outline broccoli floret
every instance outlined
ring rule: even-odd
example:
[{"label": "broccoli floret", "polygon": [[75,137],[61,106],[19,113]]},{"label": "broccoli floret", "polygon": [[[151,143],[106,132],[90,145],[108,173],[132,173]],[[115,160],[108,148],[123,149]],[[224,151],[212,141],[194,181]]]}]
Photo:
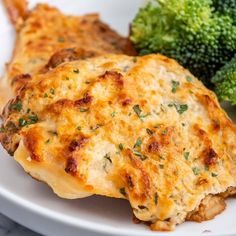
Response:
[{"label": "broccoli floret", "polygon": [[212,79],[212,81],[215,85],[215,91],[217,95],[221,101],[227,101],[231,103],[232,105],[236,105],[236,57],[229,62],[220,70],[216,73],[216,74]]},{"label": "broccoli floret", "polygon": [[156,52],[164,54],[177,60],[205,83],[209,85],[210,79],[226,62],[230,61],[236,52],[236,20],[235,18],[236,0],[156,0],[150,2],[143,8],[139,12],[132,23],[130,37],[140,54],[146,54]]}]

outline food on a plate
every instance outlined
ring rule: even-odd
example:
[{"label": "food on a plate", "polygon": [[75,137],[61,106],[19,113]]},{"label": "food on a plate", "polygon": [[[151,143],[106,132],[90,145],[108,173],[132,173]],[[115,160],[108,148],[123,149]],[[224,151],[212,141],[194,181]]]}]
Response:
[{"label": "food on a plate", "polygon": [[166,55],[175,59],[185,67],[189,69],[196,77],[200,79],[209,87],[211,83],[211,77],[227,62],[231,60],[236,53],[236,0],[231,0],[153,0],[145,7],[141,9],[132,23],[131,32],[131,39],[141,54],[146,54],[156,52]]},{"label": "food on a plate", "polygon": [[6,101],[14,94],[30,80],[33,74],[45,72],[50,69],[51,63],[58,65],[59,62],[69,61],[81,58],[89,57],[106,53],[115,53],[120,54],[122,53],[134,55],[134,51],[128,39],[120,36],[107,25],[100,20],[98,14],[90,14],[82,16],[67,16],[63,14],[58,10],[45,4],[38,4],[32,11],[22,10],[21,9],[26,9],[26,5],[25,0],[20,1],[14,0],[5,0],[5,5],[9,11],[10,17],[17,26],[17,38],[13,56],[10,63],[7,66],[7,71],[2,83],[3,91],[7,90],[2,99]]},{"label": "food on a plate", "polygon": [[225,209],[225,198],[235,194],[236,180],[236,127],[221,108],[214,94],[190,73],[173,60],[163,56],[154,54],[141,57],[133,57],[122,55],[107,55],[62,64],[43,74],[34,75],[32,79],[4,109],[0,138],[2,145],[31,176],[48,184],[58,196],[69,199],[80,198],[96,194],[127,199],[131,205],[135,216],[140,220],[149,223],[152,230],[173,230],[175,226],[187,220],[200,221],[211,219]]},{"label": "food on a plate", "polygon": [[212,79],[213,84],[214,83],[216,88],[215,91],[219,99],[223,101],[227,101],[231,103],[232,105],[236,105],[236,57],[229,62],[220,70],[219,70],[216,74]]}]

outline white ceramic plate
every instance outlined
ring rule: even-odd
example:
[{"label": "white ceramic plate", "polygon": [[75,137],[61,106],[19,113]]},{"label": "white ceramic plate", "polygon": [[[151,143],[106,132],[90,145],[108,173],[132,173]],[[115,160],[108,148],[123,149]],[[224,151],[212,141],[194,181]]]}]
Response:
[{"label": "white ceramic plate", "polygon": [[[177,227],[176,231],[168,233],[151,232],[145,225],[136,225],[132,223],[132,217],[131,210],[128,203],[123,200],[116,200],[97,196],[84,199],[74,200],[63,200],[55,196],[47,186],[32,179],[24,173],[21,167],[9,157],[4,150],[0,146],[0,211],[16,221],[32,229],[45,235],[68,235],[72,236],[77,235],[115,235],[158,235],[176,236],[191,235],[207,235],[236,236],[236,225],[235,220],[236,204],[236,200],[229,200],[227,210],[214,220],[200,224],[196,223],[185,223]],[[128,26],[143,1],[141,0],[49,0],[41,0],[41,2],[47,2],[54,6],[58,7],[66,13],[79,15],[85,13],[100,12],[103,20],[108,23],[122,34],[126,35],[128,31]],[[2,5],[0,3],[0,43],[1,47],[0,60],[0,73],[3,73],[4,63],[8,61],[10,57],[14,40],[14,31],[8,22]],[[34,6],[37,0],[30,1],[30,6]],[[231,108],[231,115],[236,111]]]}]

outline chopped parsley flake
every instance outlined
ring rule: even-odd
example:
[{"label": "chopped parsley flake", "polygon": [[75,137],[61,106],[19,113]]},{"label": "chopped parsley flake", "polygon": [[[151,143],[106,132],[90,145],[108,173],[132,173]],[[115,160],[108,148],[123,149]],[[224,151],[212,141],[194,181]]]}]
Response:
[{"label": "chopped parsley flake", "polygon": [[19,122],[19,126],[22,127],[26,126],[27,124],[27,120],[26,120],[22,118],[20,118],[18,122]]},{"label": "chopped parsley flake", "polygon": [[89,111],[89,108],[80,108],[80,112],[85,112]]},{"label": "chopped parsley flake", "polygon": [[55,89],[54,88],[50,88],[50,92],[53,96],[55,93]]},{"label": "chopped parsley flake", "polygon": [[5,132],[5,128],[4,127],[0,127],[0,133],[4,133]]},{"label": "chopped parsley flake", "polygon": [[177,90],[180,84],[178,81],[173,80],[171,81],[172,85],[172,91],[171,89],[172,93],[176,93]]},{"label": "chopped parsley flake", "polygon": [[38,122],[38,118],[37,115],[32,115],[28,117],[29,119],[28,124],[34,124]]},{"label": "chopped parsley flake", "polygon": [[119,149],[122,151],[124,148],[124,146],[121,142],[119,145]]},{"label": "chopped parsley flake", "polygon": [[151,137],[153,135],[153,131],[147,128],[146,130],[147,134],[149,134]]},{"label": "chopped parsley flake", "polygon": [[80,131],[82,129],[81,126],[78,126],[77,129],[78,130]]},{"label": "chopped parsley flake", "polygon": [[149,115],[150,115],[150,113],[144,114],[142,114],[142,110],[141,110],[139,105],[137,104],[133,106],[133,109],[136,114],[141,120]]},{"label": "chopped parsley flake", "polygon": [[10,105],[10,110],[18,111],[18,112],[22,110],[22,102],[21,101],[17,101],[16,103]]},{"label": "chopped parsley flake", "polygon": [[139,151],[135,150],[133,152],[134,155],[140,157],[141,160],[143,161],[147,159],[148,157],[140,153]]},{"label": "chopped parsley flake", "polygon": [[111,164],[112,162],[112,161],[109,154],[108,153],[103,157],[110,162]]},{"label": "chopped parsley flake", "polygon": [[200,169],[197,167],[193,167],[192,170],[194,174],[195,175],[199,175],[200,173]]},{"label": "chopped parsley flake", "polygon": [[159,164],[159,168],[162,169],[164,169],[164,165],[163,164]]},{"label": "chopped parsley flake", "polygon": [[176,109],[179,114],[183,114],[184,112],[188,110],[188,105],[186,104],[174,104],[174,105]]},{"label": "chopped parsley flake", "polygon": [[126,193],[125,188],[120,188],[120,193],[124,196],[126,196]]},{"label": "chopped parsley flake", "polygon": [[212,172],[211,175],[213,177],[217,177],[219,175],[217,174]]},{"label": "chopped parsley flake", "polygon": [[113,117],[115,117],[116,113],[117,112],[112,112],[111,115]]},{"label": "chopped parsley flake", "polygon": [[80,73],[79,69],[74,69],[73,72],[78,74],[79,73]]},{"label": "chopped parsley flake", "polygon": [[136,143],[134,144],[134,148],[139,147],[141,147],[142,141],[140,137],[136,140]]},{"label": "chopped parsley flake", "polygon": [[185,160],[188,160],[189,158],[190,152],[184,152],[184,156]]},{"label": "chopped parsley flake", "polygon": [[18,121],[20,127],[23,127],[27,125],[34,124],[38,122],[38,118],[37,115],[30,115],[29,117],[28,115],[28,120],[24,119],[25,118],[20,118]]},{"label": "chopped parsley flake", "polygon": [[138,62],[137,61],[137,57],[134,57],[133,60],[134,63]]},{"label": "chopped parsley flake", "polygon": [[133,108],[134,112],[136,113],[139,118],[140,116],[142,111],[141,110],[139,105],[134,105]]},{"label": "chopped parsley flake", "polygon": [[156,206],[158,202],[158,194],[156,192],[154,195],[154,202]]},{"label": "chopped parsley flake", "polygon": [[166,135],[167,134],[167,130],[163,130],[162,133],[162,135]]},{"label": "chopped parsley flake", "polygon": [[192,77],[190,76],[186,76],[186,80],[189,82],[192,82]]},{"label": "chopped parsley flake", "polygon": [[44,98],[47,98],[48,96],[48,94],[46,92],[44,95]]}]

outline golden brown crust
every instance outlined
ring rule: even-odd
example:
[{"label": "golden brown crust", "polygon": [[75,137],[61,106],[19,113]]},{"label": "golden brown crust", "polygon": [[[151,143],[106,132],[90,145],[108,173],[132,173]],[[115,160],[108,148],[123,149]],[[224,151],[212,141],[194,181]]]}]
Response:
[{"label": "golden brown crust", "polygon": [[[203,84],[172,60],[160,55],[150,55],[142,57],[132,57],[121,55],[106,55],[62,64],[44,74],[35,75],[23,89],[19,91],[19,95],[6,110],[4,117],[4,132],[0,134],[0,141],[8,151],[15,151],[14,157],[32,176],[49,184],[59,196],[67,198],[76,198],[95,194],[128,199],[135,215],[140,220],[150,223],[153,230],[173,230],[176,225],[182,223],[190,213],[188,218],[194,220],[210,219],[224,209],[223,199],[217,194],[224,193],[231,196],[236,186],[236,131],[235,126],[220,107],[214,94],[205,88]],[[172,80],[180,82],[176,92],[172,92]],[[7,125],[10,121],[16,129],[11,130]],[[206,207],[213,204],[211,211]],[[22,107],[16,102],[20,100]],[[29,141],[31,136],[34,142]],[[233,190],[229,191],[230,186]]]},{"label": "golden brown crust", "polygon": [[[14,95],[29,82],[25,75],[33,75],[37,73],[44,73],[64,62],[110,53],[134,55],[135,52],[129,40],[119,35],[106,24],[100,21],[98,14],[90,14],[83,16],[67,16],[63,14],[58,10],[45,4],[39,4],[30,12],[26,15],[26,5],[25,1],[5,0],[6,6],[9,11],[13,21],[20,21],[19,18],[24,22],[19,29],[13,56],[10,63],[7,66],[7,72],[4,78],[2,89],[4,91],[7,87],[9,95],[13,89]],[[5,97],[1,98],[3,104],[6,100]]]},{"label": "golden brown crust", "polygon": [[188,214],[186,220],[191,221],[199,222],[206,221],[216,218],[214,217],[219,214],[225,210],[226,206],[225,199],[219,196],[214,196],[210,195],[206,197],[202,200],[202,201],[198,208]]}]

